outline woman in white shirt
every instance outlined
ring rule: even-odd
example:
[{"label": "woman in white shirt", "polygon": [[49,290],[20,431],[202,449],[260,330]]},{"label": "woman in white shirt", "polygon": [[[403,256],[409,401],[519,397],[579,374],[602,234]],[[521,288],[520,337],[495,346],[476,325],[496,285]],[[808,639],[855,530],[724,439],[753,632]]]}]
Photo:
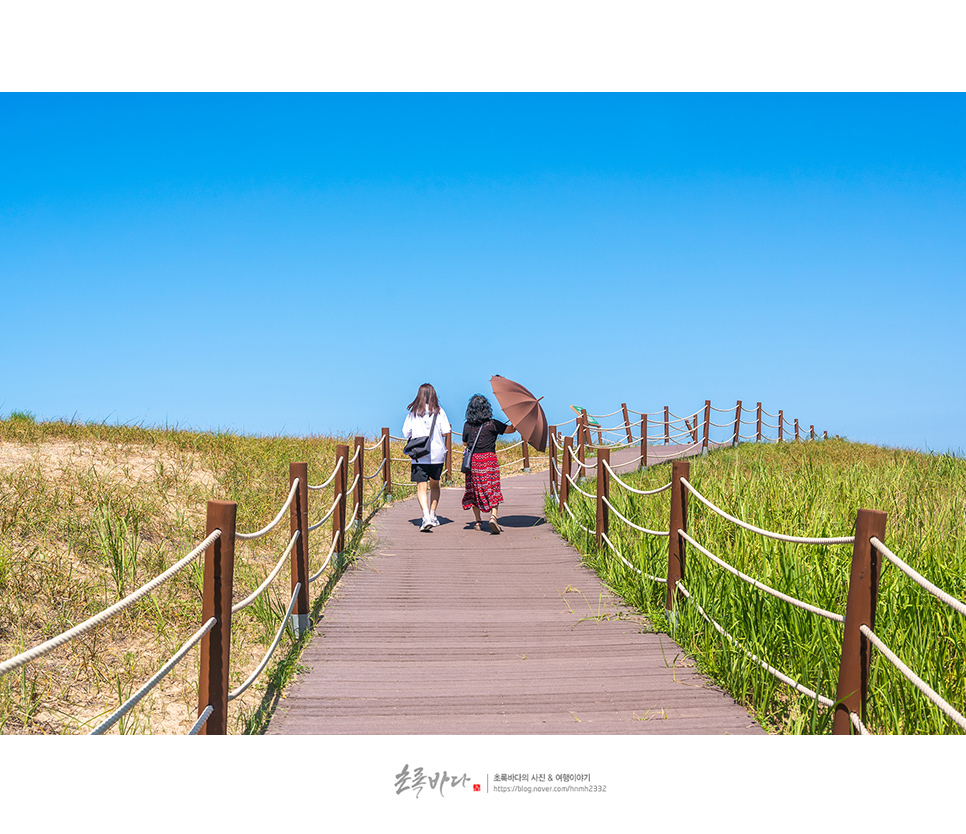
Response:
[{"label": "woman in white shirt", "polygon": [[452,430],[444,410],[440,407],[436,391],[430,383],[424,383],[419,388],[416,398],[409,404],[401,435],[407,439],[431,436],[430,453],[413,461],[411,468],[411,481],[417,484],[417,498],[423,514],[420,530],[425,533],[439,524],[436,511],[440,496],[440,481],[446,453],[445,434]]}]

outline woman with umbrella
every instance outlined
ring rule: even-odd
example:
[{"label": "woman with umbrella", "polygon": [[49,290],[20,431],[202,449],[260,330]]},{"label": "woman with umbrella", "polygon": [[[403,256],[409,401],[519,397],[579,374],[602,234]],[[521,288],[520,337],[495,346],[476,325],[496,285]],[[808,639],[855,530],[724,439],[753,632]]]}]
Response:
[{"label": "woman with umbrella", "polygon": [[497,519],[499,504],[504,501],[501,487],[499,465],[496,454],[496,441],[499,435],[516,431],[512,425],[493,419],[491,406],[487,398],[480,394],[475,394],[469,401],[466,409],[462,440],[465,446],[464,455],[471,455],[470,471],[465,473],[465,489],[461,504],[464,510],[472,508],[475,516],[474,529],[481,530],[482,519],[481,512],[490,512],[489,527],[491,534],[498,534],[502,531]]}]

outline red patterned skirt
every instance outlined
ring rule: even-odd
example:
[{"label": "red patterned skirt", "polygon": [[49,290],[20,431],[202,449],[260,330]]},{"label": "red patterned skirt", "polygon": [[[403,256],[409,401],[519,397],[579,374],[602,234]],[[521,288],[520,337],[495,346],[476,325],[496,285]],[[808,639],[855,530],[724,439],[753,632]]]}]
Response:
[{"label": "red patterned skirt", "polygon": [[491,452],[473,454],[472,461],[472,473],[465,473],[465,490],[462,499],[462,506],[464,510],[469,509],[474,506],[483,511],[489,511],[504,501],[501,489],[499,465],[497,455]]}]

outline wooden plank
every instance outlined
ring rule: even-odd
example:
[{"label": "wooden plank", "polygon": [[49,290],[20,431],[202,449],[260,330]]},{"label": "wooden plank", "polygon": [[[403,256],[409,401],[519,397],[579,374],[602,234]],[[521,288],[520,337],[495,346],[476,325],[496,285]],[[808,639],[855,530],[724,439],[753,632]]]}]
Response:
[{"label": "wooden plank", "polygon": [[[277,734],[764,734],[746,710],[697,672],[680,647],[665,634],[653,633],[643,618],[624,607],[543,517],[545,475],[537,473],[504,479],[500,536],[467,529],[473,513],[461,509],[462,486],[443,490],[438,513],[442,525],[427,533],[419,533],[420,511],[414,499],[402,500],[376,514],[372,528],[378,542],[375,552],[352,566],[339,582],[301,659],[308,668],[289,688],[266,732]],[[635,469],[632,449],[614,456],[614,470]],[[672,454],[686,448],[667,446],[661,452]]]}]

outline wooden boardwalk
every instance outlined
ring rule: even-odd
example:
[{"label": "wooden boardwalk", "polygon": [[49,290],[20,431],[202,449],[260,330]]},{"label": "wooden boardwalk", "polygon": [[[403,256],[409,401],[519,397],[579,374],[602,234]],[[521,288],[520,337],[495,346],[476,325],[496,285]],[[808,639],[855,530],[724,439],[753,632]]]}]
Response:
[{"label": "wooden boardwalk", "polygon": [[[649,632],[647,622],[624,607],[544,518],[544,496],[549,477],[546,472],[504,478],[500,536],[468,529],[473,513],[461,509],[462,486],[444,489],[438,510],[441,525],[429,533],[419,533],[420,511],[414,497],[380,510],[371,525],[379,543],[374,554],[355,563],[340,580],[302,657],[307,670],[290,685],[267,729],[266,734],[764,734],[748,712],[692,668],[679,646],[666,635]],[[665,456],[680,451],[673,446],[654,449]]]}]

